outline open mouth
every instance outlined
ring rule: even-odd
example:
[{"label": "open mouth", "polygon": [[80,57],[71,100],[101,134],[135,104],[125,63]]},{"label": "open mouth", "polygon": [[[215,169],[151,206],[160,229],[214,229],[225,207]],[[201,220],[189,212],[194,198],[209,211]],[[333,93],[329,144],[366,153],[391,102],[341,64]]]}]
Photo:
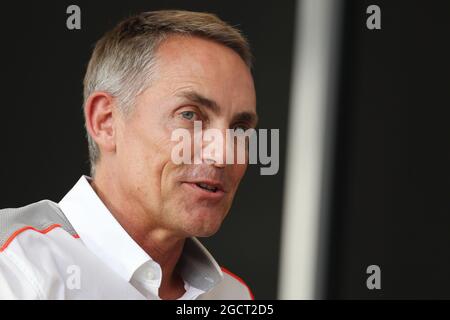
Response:
[{"label": "open mouth", "polygon": [[195,183],[197,186],[209,192],[216,193],[219,189],[217,187],[204,183]]},{"label": "open mouth", "polygon": [[191,190],[188,192],[195,192],[192,194],[192,201],[199,200],[207,200],[216,201],[224,199],[227,192],[225,190],[220,182],[208,181],[189,181],[191,182],[185,181],[187,182],[181,183],[186,186]]}]

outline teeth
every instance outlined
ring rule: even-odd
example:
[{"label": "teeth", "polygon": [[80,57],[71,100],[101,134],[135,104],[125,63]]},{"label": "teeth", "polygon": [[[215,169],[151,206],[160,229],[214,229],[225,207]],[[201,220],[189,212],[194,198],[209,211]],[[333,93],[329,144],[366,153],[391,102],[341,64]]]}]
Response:
[{"label": "teeth", "polygon": [[197,185],[202,188],[213,192],[216,192],[217,188],[213,186],[208,185],[204,183],[198,183]]}]

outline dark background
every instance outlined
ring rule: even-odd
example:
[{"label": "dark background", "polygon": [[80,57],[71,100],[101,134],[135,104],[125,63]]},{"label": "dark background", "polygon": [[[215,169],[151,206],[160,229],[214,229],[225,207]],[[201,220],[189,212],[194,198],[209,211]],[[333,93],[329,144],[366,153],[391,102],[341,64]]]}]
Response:
[{"label": "dark background", "polygon": [[[87,143],[85,139],[82,105],[82,82],[87,64],[95,42],[121,19],[131,14],[158,9],[185,9],[216,13],[224,20],[239,27],[250,40],[256,60],[254,72],[261,128],[280,128],[280,172],[274,176],[259,176],[259,167],[251,166],[240,188],[230,215],[217,235],[204,241],[219,263],[243,278],[253,290],[257,299],[276,298],[279,242],[283,185],[287,113],[288,109],[294,15],[294,1],[285,1],[280,5],[273,1],[263,5],[248,1],[151,1],[119,2],[109,1],[26,1],[6,2],[2,4],[0,27],[2,46],[2,111],[0,131],[2,146],[0,161],[0,174],[3,182],[0,186],[0,208],[21,206],[43,199],[50,199],[57,202],[65,195],[82,174],[89,174]],[[81,9],[81,30],[67,30],[66,25],[66,7],[76,3]]]},{"label": "dark background", "polygon": [[[331,216],[332,217],[328,272],[327,298],[450,298],[450,204],[449,200],[450,180],[450,153],[449,148],[450,126],[450,42],[450,2],[441,0],[431,1],[357,1],[346,1],[341,73],[338,127],[336,137],[336,151],[334,189]],[[373,31],[366,29],[366,7],[375,3],[381,7],[382,30]],[[381,267],[381,290],[368,290],[366,286],[366,267],[373,264]]]},{"label": "dark background", "polygon": [[[450,209],[448,193],[450,185],[449,153],[450,51],[450,2],[444,0],[426,1],[356,1],[345,1],[337,106],[333,183],[329,216],[330,220],[324,298],[450,298]],[[276,298],[277,286],[286,138],[290,88],[295,2],[211,1],[158,1],[115,3],[107,1],[2,2],[0,25],[2,47],[2,110],[0,132],[2,143],[0,162],[0,207],[17,207],[46,198],[58,202],[81,175],[89,173],[88,158],[82,115],[82,79],[95,41],[122,18],[135,12],[174,8],[214,12],[226,21],[241,28],[250,40],[256,59],[254,74],[256,85],[261,128],[280,128],[280,170],[277,176],[259,176],[259,167],[251,166],[240,188],[230,215],[217,235],[203,241],[221,264],[241,276],[252,288],[257,299]],[[66,27],[66,7],[74,3],[81,7],[82,30],[69,31]],[[366,28],[366,7],[372,4],[381,6],[382,30],[372,31]],[[381,291],[366,289],[366,267],[373,264],[381,266]]]}]

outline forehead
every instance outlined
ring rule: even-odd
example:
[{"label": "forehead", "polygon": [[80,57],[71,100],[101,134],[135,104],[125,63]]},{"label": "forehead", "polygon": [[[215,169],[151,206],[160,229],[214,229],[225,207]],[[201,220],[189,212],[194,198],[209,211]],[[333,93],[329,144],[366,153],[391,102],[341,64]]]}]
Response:
[{"label": "forehead", "polygon": [[250,70],[238,54],[231,49],[215,42],[197,37],[191,36],[171,36],[161,44],[156,54],[157,58],[156,71],[155,69],[156,82],[166,87],[168,91],[174,94],[181,90],[189,89],[194,90],[229,107],[234,107],[252,109],[256,109],[256,99],[253,79]]}]

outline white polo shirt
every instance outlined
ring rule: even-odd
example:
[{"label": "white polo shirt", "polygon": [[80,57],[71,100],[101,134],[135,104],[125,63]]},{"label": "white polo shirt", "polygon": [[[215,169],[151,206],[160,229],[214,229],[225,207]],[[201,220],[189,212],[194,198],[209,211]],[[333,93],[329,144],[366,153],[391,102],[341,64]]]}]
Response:
[{"label": "white polo shirt", "polygon": [[[161,267],[131,238],[106,207],[90,185],[90,178],[83,175],[68,194],[57,204],[49,200],[43,200],[21,208],[0,210],[0,299],[160,299],[158,294],[162,275]],[[199,299],[253,299],[252,293],[242,280],[224,268],[220,267],[203,245],[195,238],[188,238],[176,269],[183,279],[186,292],[180,299],[186,300]]]}]

